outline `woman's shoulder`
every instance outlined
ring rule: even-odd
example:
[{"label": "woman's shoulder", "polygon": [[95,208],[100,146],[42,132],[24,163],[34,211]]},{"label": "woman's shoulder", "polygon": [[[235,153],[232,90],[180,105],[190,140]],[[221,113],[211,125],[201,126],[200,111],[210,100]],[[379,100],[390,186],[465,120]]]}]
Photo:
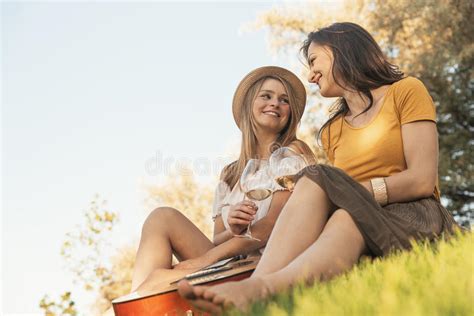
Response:
[{"label": "woman's shoulder", "polygon": [[287,146],[296,152],[300,154],[304,154],[305,152],[304,148],[305,144],[304,142],[298,139],[294,140]]},{"label": "woman's shoulder", "polygon": [[323,138],[327,140],[329,137],[330,134],[332,139],[334,137],[339,137],[340,131],[341,133],[341,128],[343,123],[344,117],[341,113],[332,118],[329,124],[325,124],[322,128],[321,132],[321,136],[322,140]]},{"label": "woman's shoulder", "polygon": [[405,94],[411,91],[415,91],[419,90],[426,91],[426,87],[425,86],[421,80],[415,77],[411,76],[407,76],[392,84],[394,92],[395,93],[401,94]]},{"label": "woman's shoulder", "polygon": [[394,104],[397,114],[402,125],[408,123],[419,120],[427,120],[436,121],[436,112],[434,102],[427,89],[421,80],[414,77],[409,76],[394,83],[393,95]]},{"label": "woman's shoulder", "polygon": [[306,159],[312,163],[316,163],[316,156],[315,156],[313,151],[307,143],[301,140],[297,139],[295,139],[287,146],[296,152],[297,153],[303,155]]},{"label": "woman's shoulder", "polygon": [[395,82],[395,84],[404,85],[416,84],[421,83],[421,79],[420,81],[418,78],[411,76],[407,76]]}]

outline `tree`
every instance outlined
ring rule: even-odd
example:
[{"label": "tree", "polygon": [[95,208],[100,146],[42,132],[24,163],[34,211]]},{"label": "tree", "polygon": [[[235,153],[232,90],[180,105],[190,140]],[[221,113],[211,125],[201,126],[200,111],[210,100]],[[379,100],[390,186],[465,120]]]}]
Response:
[{"label": "tree", "polygon": [[473,97],[474,81],[474,27],[472,22],[474,18],[474,2],[469,0],[415,1],[402,0],[392,1],[375,0],[374,4],[377,9],[372,11],[369,16],[370,25],[373,30],[378,30],[377,35],[384,45],[387,54],[392,55],[405,71],[419,78],[424,82],[431,94],[437,107],[438,121],[438,130],[440,138],[440,178],[441,192],[448,202],[448,206],[462,223],[466,223],[474,219],[472,209],[474,201],[474,187],[473,183],[474,173],[472,138],[474,130],[474,101]]},{"label": "tree", "polygon": [[42,298],[39,304],[40,308],[44,310],[45,316],[59,316],[66,315],[75,316],[77,315],[77,311],[75,307],[75,304],[71,297],[71,292],[64,292],[60,297],[59,302],[53,301],[55,300],[50,300],[48,296],[46,295]]},{"label": "tree", "polygon": [[[361,0],[348,1],[337,10],[333,7],[327,8],[314,3],[305,6],[276,8],[264,13],[258,18],[252,27],[269,29],[270,47],[278,54],[292,54],[291,59],[295,56],[307,33],[336,21],[349,21],[357,23],[366,28],[376,39],[393,63],[398,64],[405,73],[420,78],[428,88],[437,107],[440,142],[440,153],[439,170],[441,191],[443,199],[458,221],[466,225],[474,220],[473,207],[474,190],[472,180],[474,173],[471,136],[474,130],[473,108],[474,103],[472,93],[474,86],[473,69],[474,49],[473,2],[469,0],[424,0]],[[318,97],[314,90],[309,90],[312,98]],[[320,125],[313,129],[318,131]]]},{"label": "tree", "polygon": [[106,279],[108,280],[99,282],[98,292],[98,296],[94,304],[94,308],[100,315],[109,308],[110,308],[112,300],[116,298],[124,295],[130,292],[136,252],[136,248],[130,245],[126,245],[119,248],[110,260],[111,262],[110,275],[113,276]]},{"label": "tree", "polygon": [[145,204],[150,210],[159,206],[169,206],[179,210],[191,220],[206,236],[210,237],[212,233],[212,220],[211,215],[213,196],[213,191],[212,186],[206,185],[200,185],[194,176],[192,170],[185,168],[178,173],[175,172],[168,177],[164,185],[145,185],[144,188],[146,195]]},{"label": "tree", "polygon": [[[111,305],[112,300],[130,292],[133,269],[136,251],[135,246],[125,245],[109,252],[107,249],[113,249],[109,241],[110,233],[118,222],[117,214],[107,209],[105,200],[96,195],[84,214],[84,222],[66,235],[61,250],[61,254],[68,270],[72,272],[75,283],[81,286],[86,290],[97,294],[97,298],[90,312],[82,312],[86,315],[90,314],[99,315],[106,311]],[[149,212],[155,207],[168,205],[179,209],[207,235],[211,235],[211,216],[212,190],[210,185],[200,184],[193,176],[190,170],[186,169],[183,173],[170,175],[165,181],[163,185],[148,185],[144,187],[146,208]],[[47,294],[40,300],[40,307],[44,312],[46,316],[65,315],[78,315],[79,313],[73,300],[71,292],[66,292],[57,300],[51,300]]]},{"label": "tree", "polygon": [[[67,234],[61,248],[61,254],[67,267],[73,274],[75,283],[80,285],[88,291],[98,291],[102,284],[106,284],[112,282],[116,277],[115,272],[111,269],[109,264],[106,260],[102,260],[106,249],[110,248],[110,243],[107,242],[107,232],[110,232],[117,222],[118,218],[116,213],[108,210],[106,207],[107,202],[100,199],[99,195],[95,195],[88,208],[84,213],[85,222],[78,226],[71,232]],[[71,292],[65,292],[61,297],[59,302],[53,301],[46,295],[40,300],[40,308],[44,310],[45,315],[77,315],[77,310],[71,296]]]}]

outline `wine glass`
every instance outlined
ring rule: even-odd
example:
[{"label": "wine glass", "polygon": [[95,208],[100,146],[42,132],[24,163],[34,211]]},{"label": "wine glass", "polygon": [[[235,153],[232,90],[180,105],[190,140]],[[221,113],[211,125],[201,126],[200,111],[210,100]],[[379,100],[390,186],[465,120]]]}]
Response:
[{"label": "wine glass", "polygon": [[278,184],[291,192],[295,186],[296,174],[305,167],[309,164],[307,160],[303,155],[298,153],[289,147],[281,147],[273,152],[269,160],[269,169],[273,177]]},{"label": "wine glass", "polygon": [[[272,188],[272,179],[268,172],[267,166],[268,162],[264,160],[256,159],[250,159],[247,163],[244,169],[240,179],[240,186],[246,197],[250,200],[256,201],[260,201],[264,200],[269,197],[272,193],[271,186]],[[246,231],[244,235],[236,235],[234,237],[247,238],[255,240],[260,241],[260,240],[252,236],[250,228],[251,224],[249,224]]]}]

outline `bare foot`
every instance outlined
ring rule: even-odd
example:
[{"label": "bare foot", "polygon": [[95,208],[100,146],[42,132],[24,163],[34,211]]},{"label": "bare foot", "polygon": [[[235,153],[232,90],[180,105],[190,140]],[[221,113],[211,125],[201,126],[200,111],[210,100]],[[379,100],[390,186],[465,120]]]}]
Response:
[{"label": "bare foot", "polygon": [[189,282],[184,280],[178,283],[178,291],[181,296],[187,300],[194,306],[200,310],[208,312],[214,315],[220,315],[223,311],[222,307],[214,303],[203,298],[203,294],[207,287],[199,286],[193,287]]},{"label": "bare foot", "polygon": [[212,286],[192,286],[186,281],[181,281],[178,285],[178,291],[181,296],[189,301],[193,305],[202,310],[216,314],[221,314],[223,309],[234,306],[240,310],[245,312],[251,303],[267,297],[271,293],[266,283],[260,277],[253,277],[237,282],[228,282]]}]

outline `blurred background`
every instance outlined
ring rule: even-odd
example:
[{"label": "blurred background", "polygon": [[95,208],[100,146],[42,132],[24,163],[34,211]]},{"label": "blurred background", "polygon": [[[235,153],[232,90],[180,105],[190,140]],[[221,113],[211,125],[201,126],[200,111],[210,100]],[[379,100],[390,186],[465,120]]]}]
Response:
[{"label": "blurred background", "polygon": [[[232,96],[239,81],[252,69],[265,65],[276,65],[292,69],[305,83],[307,70],[299,49],[308,32],[337,21],[351,21],[362,25],[373,35],[389,57],[407,74],[420,78],[428,88],[437,106],[440,141],[439,177],[443,203],[463,225],[469,226],[473,219],[473,109],[474,17],[472,1],[355,0],[351,1],[139,2],[39,2],[1,2],[1,73],[2,84],[1,139],[2,149],[1,276],[2,292],[0,304],[1,315],[95,315],[108,308],[112,299],[129,291],[132,267],[142,223],[149,212],[158,206],[169,205],[181,210],[210,236],[211,232],[210,213],[214,187],[222,167],[234,159],[239,149],[240,135],[231,115]],[[300,130],[300,137],[310,144],[322,163],[325,158],[315,139],[316,132],[327,117],[331,100],[323,100],[313,88],[306,87],[310,96]]]}]

